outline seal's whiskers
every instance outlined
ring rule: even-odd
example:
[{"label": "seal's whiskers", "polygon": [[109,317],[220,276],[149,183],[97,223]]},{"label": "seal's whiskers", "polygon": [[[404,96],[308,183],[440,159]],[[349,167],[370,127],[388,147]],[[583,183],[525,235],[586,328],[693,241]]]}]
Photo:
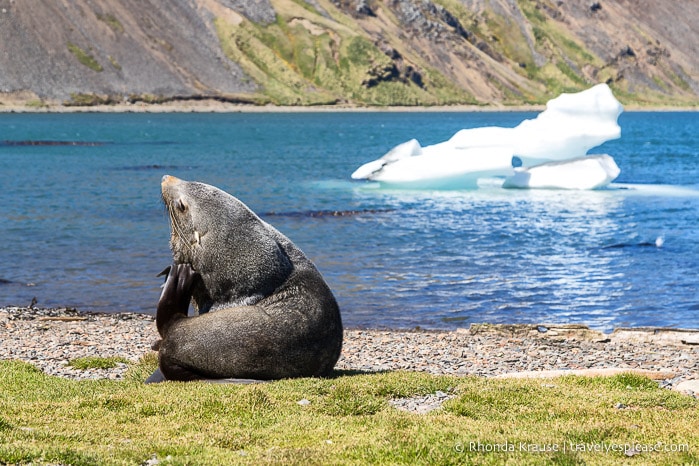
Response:
[{"label": "seal's whiskers", "polygon": [[[170,221],[172,228],[172,235],[191,252],[193,251],[193,245],[189,242],[185,240],[185,235],[182,228],[178,222],[177,217],[173,214],[172,209],[168,207],[168,213]],[[198,234],[196,234],[195,236],[198,244]]]}]

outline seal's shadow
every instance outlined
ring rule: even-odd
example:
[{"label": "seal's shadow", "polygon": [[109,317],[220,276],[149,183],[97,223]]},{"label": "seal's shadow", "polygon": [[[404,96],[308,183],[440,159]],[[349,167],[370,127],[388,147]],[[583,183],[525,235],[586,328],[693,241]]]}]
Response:
[{"label": "seal's shadow", "polygon": [[354,376],[369,375],[386,374],[394,371],[386,370],[379,370],[373,371],[365,370],[343,369],[334,369],[331,373],[326,376],[321,378],[328,379],[337,379],[337,378]]}]

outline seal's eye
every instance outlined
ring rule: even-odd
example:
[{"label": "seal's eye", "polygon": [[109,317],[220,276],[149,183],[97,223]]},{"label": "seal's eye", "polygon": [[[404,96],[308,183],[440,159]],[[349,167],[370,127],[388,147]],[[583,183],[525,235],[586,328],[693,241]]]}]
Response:
[{"label": "seal's eye", "polygon": [[182,199],[178,199],[176,206],[181,212],[185,212],[187,208],[187,206],[183,200]]}]

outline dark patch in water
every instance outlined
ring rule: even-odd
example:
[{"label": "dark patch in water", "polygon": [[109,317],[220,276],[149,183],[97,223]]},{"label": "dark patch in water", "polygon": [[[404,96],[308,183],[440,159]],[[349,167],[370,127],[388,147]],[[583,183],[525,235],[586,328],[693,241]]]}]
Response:
[{"label": "dark patch in water", "polygon": [[121,141],[114,144],[120,146],[129,146],[133,145],[140,146],[155,146],[176,145],[180,143],[173,141],[143,141],[137,140],[139,141]]},{"label": "dark patch in water", "polygon": [[150,165],[142,165],[134,166],[118,167],[114,168],[115,170],[130,171],[136,171],[159,170],[178,170],[191,169],[194,167],[185,167],[174,165],[168,165],[152,164]]},{"label": "dark patch in water", "polygon": [[602,249],[617,249],[625,248],[648,247],[653,247],[660,248],[660,246],[653,242],[643,242],[639,243],[620,243],[604,246],[603,245]]},{"label": "dark patch in water", "polygon": [[455,316],[453,317],[445,317],[441,318],[441,321],[447,323],[459,323],[466,322],[471,319],[471,316]]},{"label": "dark patch in water", "polygon": [[261,215],[265,216],[286,217],[310,217],[314,218],[323,217],[346,217],[370,214],[377,214],[393,212],[396,209],[365,209],[361,210],[330,210],[308,211],[284,212],[268,212]]},{"label": "dark patch in water", "polygon": [[21,141],[3,140],[0,144],[6,146],[102,146],[110,143],[106,142],[92,141],[64,141],[42,140],[27,140]]},{"label": "dark patch in water", "polygon": [[[12,280],[1,278],[0,279],[0,287],[3,286],[24,287],[32,287],[36,286],[36,284],[31,282],[20,282]],[[0,306],[2,305],[0,302]]]}]

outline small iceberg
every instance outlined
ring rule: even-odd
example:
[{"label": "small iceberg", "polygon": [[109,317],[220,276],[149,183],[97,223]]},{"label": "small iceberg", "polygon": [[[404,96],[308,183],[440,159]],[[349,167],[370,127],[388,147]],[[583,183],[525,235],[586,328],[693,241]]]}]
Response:
[{"label": "small iceberg", "polygon": [[516,168],[514,175],[507,178],[503,184],[502,188],[537,189],[556,189],[591,190],[605,187],[618,177],[620,170],[612,157],[606,154],[579,157],[571,160],[545,163],[528,168]]},{"label": "small iceberg", "polygon": [[622,136],[617,121],[623,109],[606,84],[599,84],[587,90],[572,94],[563,94],[547,103],[546,109],[535,118],[523,121],[515,128],[487,127],[460,130],[447,141],[423,147],[414,139],[398,145],[380,158],[362,165],[352,174],[351,178],[376,181],[385,187],[416,189],[463,189],[476,188],[479,179],[489,177],[505,177],[503,188],[596,189],[605,187],[619,175],[620,170],[610,155],[587,155],[588,150]]}]

